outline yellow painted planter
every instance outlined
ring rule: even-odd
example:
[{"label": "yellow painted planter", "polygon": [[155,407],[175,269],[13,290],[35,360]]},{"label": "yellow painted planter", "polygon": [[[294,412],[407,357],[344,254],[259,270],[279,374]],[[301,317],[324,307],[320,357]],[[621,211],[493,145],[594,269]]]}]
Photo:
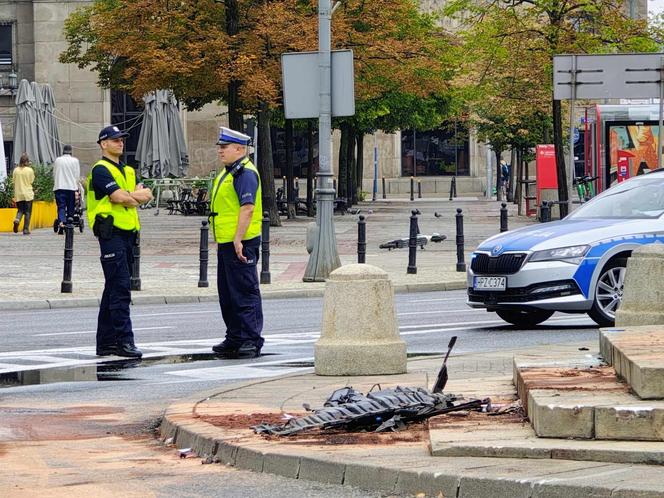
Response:
[{"label": "yellow painted planter", "polygon": [[[57,207],[55,201],[33,201],[30,229],[45,228],[52,227],[54,221],[57,216]],[[11,232],[13,229],[13,222],[16,216],[17,208],[0,208],[0,232]],[[18,227],[20,232],[23,228],[23,219]]]}]

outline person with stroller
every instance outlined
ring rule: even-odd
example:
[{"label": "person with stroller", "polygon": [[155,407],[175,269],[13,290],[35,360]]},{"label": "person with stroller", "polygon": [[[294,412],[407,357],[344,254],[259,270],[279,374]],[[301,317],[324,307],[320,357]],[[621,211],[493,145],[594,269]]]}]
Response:
[{"label": "person with stroller", "polygon": [[17,212],[16,217],[13,223],[13,232],[18,234],[18,230],[22,217],[24,220],[23,231],[23,235],[30,235],[30,224],[32,208],[34,197],[33,183],[35,178],[34,171],[31,166],[31,162],[27,154],[23,153],[20,158],[19,163],[13,171],[14,197],[17,207]]},{"label": "person with stroller", "polygon": [[53,189],[57,206],[58,217],[57,221],[54,225],[54,230],[60,234],[64,233],[64,225],[69,217],[74,218],[75,212],[76,199],[79,189],[80,165],[79,160],[72,155],[72,145],[66,144],[63,148],[63,154],[57,158],[53,164],[54,185]]}]

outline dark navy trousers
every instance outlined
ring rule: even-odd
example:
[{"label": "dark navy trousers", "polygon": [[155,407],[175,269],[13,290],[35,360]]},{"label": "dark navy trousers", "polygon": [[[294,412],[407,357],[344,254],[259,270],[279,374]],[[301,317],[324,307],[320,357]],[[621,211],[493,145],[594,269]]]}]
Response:
[{"label": "dark navy trousers", "polygon": [[96,342],[97,348],[129,343],[134,345],[134,339],[130,314],[131,293],[130,284],[135,232],[119,232],[114,229],[112,237],[107,240],[98,238],[101,252],[101,263],[105,280],[105,284],[98,316]]},{"label": "dark navy trousers", "polygon": [[222,316],[226,326],[226,341],[233,345],[239,346],[245,343],[251,343],[260,350],[265,342],[261,336],[263,325],[263,315],[257,268],[260,252],[261,240],[260,236],[243,242],[243,253],[249,262],[243,263],[238,259],[232,242],[218,244],[217,286]]},{"label": "dark navy trousers", "polygon": [[60,189],[55,191],[55,198],[57,206],[58,218],[59,222],[63,224],[66,223],[67,217],[74,217],[75,203],[75,191],[71,190],[64,190]]}]

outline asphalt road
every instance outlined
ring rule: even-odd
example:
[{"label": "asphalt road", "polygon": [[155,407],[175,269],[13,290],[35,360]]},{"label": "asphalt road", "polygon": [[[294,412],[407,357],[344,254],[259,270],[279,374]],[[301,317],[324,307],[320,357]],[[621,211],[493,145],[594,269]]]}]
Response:
[{"label": "asphalt road", "polygon": [[[175,452],[157,444],[144,429],[156,424],[163,410],[173,402],[241,380],[286,374],[310,367],[322,317],[322,299],[264,300],[266,355],[254,360],[219,360],[204,354],[196,355],[201,361],[172,363],[165,360],[136,362],[98,368],[96,381],[63,382],[0,388],[0,459],[21,478],[15,481],[15,495],[29,495],[43,491],[34,480],[35,474],[60,472],[47,463],[52,460],[71,467],[69,482],[65,479],[62,490],[75,485],[81,491],[104,495],[100,490],[111,490],[111,494],[144,495],[146,489],[159,496],[378,496],[351,489],[283,479],[228,469],[210,471],[208,466],[194,465],[187,460],[176,465]],[[465,306],[465,292],[459,292],[402,294],[396,296],[397,314],[401,336],[407,342],[409,354],[443,353],[452,334],[459,337],[453,354],[513,349],[545,344],[586,342],[591,348],[597,341],[597,327],[587,316],[557,314],[533,330],[518,330],[492,314]],[[0,365],[13,360],[35,365],[54,355],[93,359],[97,309],[92,308],[59,310],[3,312],[0,316]],[[145,350],[177,355],[186,352],[205,352],[223,337],[223,325],[218,308],[213,302],[176,305],[135,306],[131,311],[138,345]],[[137,458],[149,461],[124,487],[108,476],[108,460],[92,466],[99,444],[110,454],[122,455],[130,468]],[[44,465],[25,469],[21,466],[32,459],[40,460]],[[100,407],[111,412],[98,420]],[[164,478],[165,472],[173,472],[177,479]],[[77,461],[87,453],[93,460]],[[88,410],[94,415],[91,426]],[[220,482],[227,483],[221,491]]]}]

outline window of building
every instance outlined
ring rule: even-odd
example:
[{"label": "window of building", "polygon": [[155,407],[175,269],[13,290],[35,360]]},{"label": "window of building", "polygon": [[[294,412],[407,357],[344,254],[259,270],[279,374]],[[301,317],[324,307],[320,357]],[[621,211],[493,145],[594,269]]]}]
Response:
[{"label": "window of building", "polygon": [[142,123],[141,122],[142,110],[130,95],[123,91],[117,90],[111,90],[111,124],[116,125],[122,130],[129,133],[129,137],[126,138],[124,153],[124,162],[136,168],[139,164],[136,160],[136,151]]},{"label": "window of building", "polygon": [[459,124],[453,122],[439,129],[426,131],[402,130],[401,134],[402,166],[402,176],[440,176],[445,175],[468,176],[470,172],[469,163],[469,143],[467,130]]},{"label": "window of building", "polygon": [[13,63],[12,49],[13,45],[12,38],[12,24],[0,24],[0,66],[11,66]]}]

